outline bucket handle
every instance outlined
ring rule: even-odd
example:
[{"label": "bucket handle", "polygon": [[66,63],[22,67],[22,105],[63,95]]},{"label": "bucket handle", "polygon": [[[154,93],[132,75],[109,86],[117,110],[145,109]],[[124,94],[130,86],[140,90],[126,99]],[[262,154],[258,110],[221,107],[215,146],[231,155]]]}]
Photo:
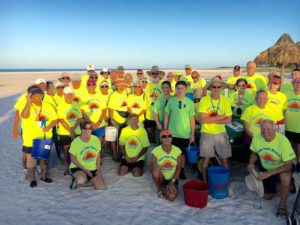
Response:
[{"label": "bucket handle", "polygon": [[[47,127],[46,126],[46,120],[44,117],[41,122],[41,128]],[[44,141],[46,138],[46,132],[44,132]]]},{"label": "bucket handle", "polygon": [[189,141],[188,150],[193,142],[194,144],[195,148],[196,146],[196,145],[195,141],[194,141],[190,142]]}]

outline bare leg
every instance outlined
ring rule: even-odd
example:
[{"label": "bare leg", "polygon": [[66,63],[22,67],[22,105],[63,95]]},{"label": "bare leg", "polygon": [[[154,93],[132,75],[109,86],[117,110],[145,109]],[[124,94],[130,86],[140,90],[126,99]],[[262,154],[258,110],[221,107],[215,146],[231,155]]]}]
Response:
[{"label": "bare leg", "polygon": [[24,169],[28,168],[27,167],[26,165],[27,161],[26,153],[23,152],[22,159],[23,170]]},{"label": "bare leg", "polygon": [[47,173],[46,168],[46,164],[45,160],[40,160],[41,175],[41,178],[45,180],[46,176],[46,171]]},{"label": "bare leg", "polygon": [[221,160],[221,165],[226,168],[229,169],[229,164],[227,159],[221,159],[220,162]]},{"label": "bare leg", "polygon": [[124,165],[122,165],[121,167],[120,165],[119,172],[119,176],[123,176],[127,174],[128,172],[128,167]]},{"label": "bare leg", "polygon": [[210,158],[206,157],[203,158],[202,171],[203,181],[207,183],[207,170],[210,160]]},{"label": "bare leg", "polygon": [[148,128],[146,128],[146,129],[150,143],[155,143],[155,129],[150,127]]},{"label": "bare leg", "polygon": [[286,173],[282,173],[278,176],[280,176],[280,182],[281,180],[280,187],[280,198],[279,207],[282,208],[286,208],[286,204],[287,200],[290,190],[291,176],[292,176],[291,172],[284,172]]},{"label": "bare leg", "polygon": [[161,169],[158,167],[157,167],[153,169],[152,174],[152,178],[156,186],[157,190],[157,192],[158,192],[162,191],[161,183],[163,179],[162,172],[161,174]]},{"label": "bare leg", "polygon": [[133,168],[132,173],[134,177],[138,177],[142,176],[143,172],[144,171],[140,168],[138,167],[134,167],[136,168]]},{"label": "bare leg", "polygon": [[104,180],[101,172],[99,172],[96,176],[91,179],[91,182],[96,190],[105,190],[107,188],[104,182]]}]

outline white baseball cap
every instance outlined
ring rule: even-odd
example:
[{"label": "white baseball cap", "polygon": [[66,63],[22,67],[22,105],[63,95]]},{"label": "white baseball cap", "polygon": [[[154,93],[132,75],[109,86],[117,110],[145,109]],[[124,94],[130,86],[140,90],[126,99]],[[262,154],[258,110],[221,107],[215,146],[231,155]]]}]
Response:
[{"label": "white baseball cap", "polygon": [[67,86],[67,87],[64,88],[63,91],[64,94],[69,94],[70,93],[74,94],[74,93],[73,89]]},{"label": "white baseball cap", "polygon": [[87,66],[87,71],[95,71],[95,69],[94,65],[91,64]]},{"label": "white baseball cap", "polygon": [[34,84],[38,85],[42,83],[46,83],[45,79],[41,78],[37,78],[39,79],[35,80]]}]

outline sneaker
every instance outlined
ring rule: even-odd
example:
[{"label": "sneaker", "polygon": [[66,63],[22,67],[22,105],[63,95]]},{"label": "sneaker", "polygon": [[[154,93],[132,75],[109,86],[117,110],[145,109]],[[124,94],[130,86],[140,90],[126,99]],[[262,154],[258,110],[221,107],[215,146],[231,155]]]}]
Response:
[{"label": "sneaker", "polygon": [[54,181],[52,179],[48,178],[42,179],[44,178],[40,178],[40,180],[46,183],[52,183]]},{"label": "sneaker", "polygon": [[36,187],[37,185],[37,184],[36,180],[34,180],[30,182],[30,187]]}]

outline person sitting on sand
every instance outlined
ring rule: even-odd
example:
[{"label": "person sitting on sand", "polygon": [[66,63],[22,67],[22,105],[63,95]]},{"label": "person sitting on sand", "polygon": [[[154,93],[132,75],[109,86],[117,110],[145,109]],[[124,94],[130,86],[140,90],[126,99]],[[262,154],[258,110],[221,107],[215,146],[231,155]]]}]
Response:
[{"label": "person sitting on sand", "polygon": [[91,182],[95,189],[100,190],[105,190],[106,186],[101,172],[101,159],[100,154],[101,148],[101,144],[99,140],[95,135],[91,135],[92,129],[92,123],[87,121],[82,121],[80,125],[81,131],[81,135],[73,140],[71,144],[70,151],[71,161],[70,168],[70,172],[73,178],[71,185],[71,189],[76,189],[78,184],[84,184],[88,181],[92,181]]},{"label": "person sitting on sand", "polygon": [[255,167],[255,162],[259,161],[258,164],[258,180],[262,180],[264,188],[264,194],[263,198],[267,200],[273,199],[276,196],[277,186],[278,182],[280,186],[280,199],[276,215],[281,217],[288,218],[287,205],[286,206],[288,195],[291,190],[291,183],[294,189],[294,181],[292,177],[292,161],[295,157],[295,154],[287,138],[281,134],[276,132],[276,127],[275,123],[271,120],[263,120],[260,124],[261,134],[255,135],[252,141],[250,148],[252,152],[250,158],[247,168],[251,174]]},{"label": "person sitting on sand", "polygon": [[152,150],[151,157],[151,163],[149,167],[149,171],[151,172],[153,180],[156,186],[157,190],[158,197],[168,199],[166,200],[172,201],[176,200],[178,193],[178,179],[180,172],[181,150],[177,147],[172,144],[172,134],[170,130],[162,130],[160,134],[160,139],[162,144],[156,147]]},{"label": "person sitting on sand", "polygon": [[129,121],[130,125],[122,129],[119,141],[120,145],[120,152],[122,156],[121,164],[119,170],[119,175],[122,176],[128,173],[129,170],[131,170],[134,177],[142,176],[143,172],[144,162],[145,158],[145,154],[147,150],[147,148],[150,144],[148,138],[146,130],[138,125],[139,121],[138,115],[132,113],[129,117]]}]

